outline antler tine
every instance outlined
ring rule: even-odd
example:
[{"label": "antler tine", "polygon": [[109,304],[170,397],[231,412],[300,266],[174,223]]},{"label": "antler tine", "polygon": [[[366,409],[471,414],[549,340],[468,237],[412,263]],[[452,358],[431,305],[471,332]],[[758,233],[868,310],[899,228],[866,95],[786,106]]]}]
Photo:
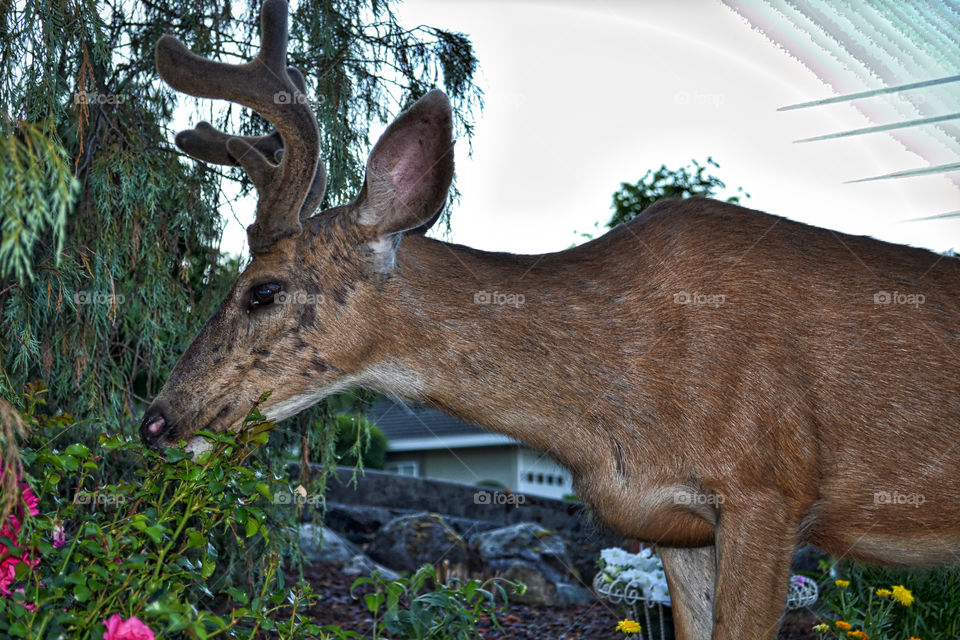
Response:
[{"label": "antler tine", "polygon": [[[217,129],[207,122],[200,122],[195,128],[182,131],[176,136],[175,142],[181,150],[197,159],[214,164],[237,166],[241,164],[227,149],[227,143],[230,138],[238,137],[243,139],[245,143],[256,148],[260,153],[278,165],[283,159],[283,141],[278,131],[260,136],[233,136]],[[310,216],[319,206],[325,193],[326,181],[326,173],[322,160],[318,159],[315,175],[312,183],[299,215],[301,220]],[[288,76],[301,93],[306,94],[306,85],[302,73],[291,65],[287,70]],[[253,178],[256,185],[260,178]]]},{"label": "antler tine", "polygon": [[300,232],[300,212],[307,200],[315,200],[314,187],[318,180],[319,133],[314,115],[303,94],[303,81],[296,70],[292,76],[285,67],[287,36],[287,3],[283,0],[265,0],[261,15],[261,48],[256,58],[245,64],[235,65],[212,61],[193,54],[176,38],[165,34],[156,45],[156,65],[161,76],[174,89],[198,97],[230,100],[253,109],[276,127],[280,142],[274,136],[256,137],[231,137],[203,123],[191,132],[184,132],[178,137],[191,155],[227,164],[240,163],[250,175],[259,193],[256,221],[248,230],[251,251],[255,253],[266,250],[279,238]]}]

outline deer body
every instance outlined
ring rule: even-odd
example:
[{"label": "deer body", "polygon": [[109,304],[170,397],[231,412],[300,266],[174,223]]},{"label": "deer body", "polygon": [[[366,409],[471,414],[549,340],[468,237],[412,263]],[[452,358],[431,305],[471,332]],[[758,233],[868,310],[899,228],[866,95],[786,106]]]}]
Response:
[{"label": "deer body", "polygon": [[[956,260],[920,250],[839,234],[710,200],[661,202],[641,218],[581,247],[545,256],[493,255],[416,236],[404,238],[374,317],[380,339],[359,361],[343,365],[358,372],[370,364],[402,373],[402,379],[362,380],[378,390],[435,406],[544,450],[573,472],[581,493],[612,527],[629,536],[673,546],[712,543],[719,512],[743,502],[779,501],[791,518],[793,539],[866,560],[919,564],[950,562],[960,547],[960,400],[957,396],[960,302],[960,274]],[[917,308],[893,308],[874,302],[875,291],[912,290],[938,291]],[[476,291],[520,293],[523,305],[474,304]],[[676,303],[677,292],[725,292],[718,306]],[[877,501],[875,494],[924,495],[922,504],[892,505]],[[918,549],[915,536],[941,541]]]},{"label": "deer body", "polygon": [[658,203],[634,221],[579,247],[539,257],[489,253],[425,238],[420,232],[444,204],[453,174],[452,115],[446,96],[433,90],[396,119],[371,152],[364,187],[354,202],[315,215],[325,184],[315,121],[302,95],[278,104],[269,92],[303,93],[303,77],[285,65],[286,4],[267,0],[263,9],[263,49],[248,65],[232,66],[199,59],[167,35],[157,45],[157,69],[172,86],[193,95],[230,99],[260,111],[279,131],[263,137],[232,137],[203,124],[176,137],[181,148],[204,161],[245,166],[260,193],[256,223],[248,229],[253,260],[185,353],[144,417],[140,434],[153,447],[191,439],[199,429],[237,430],[254,400],[272,390],[262,413],[280,421],[339,390],[359,385],[427,404],[521,440],[571,469],[578,493],[610,527],[625,535],[662,545],[679,639],[775,638],[782,612],[793,551],[804,541],[841,556],[912,565],[954,562],[960,552],[960,266],[955,258],[816,228],[705,198]]}]

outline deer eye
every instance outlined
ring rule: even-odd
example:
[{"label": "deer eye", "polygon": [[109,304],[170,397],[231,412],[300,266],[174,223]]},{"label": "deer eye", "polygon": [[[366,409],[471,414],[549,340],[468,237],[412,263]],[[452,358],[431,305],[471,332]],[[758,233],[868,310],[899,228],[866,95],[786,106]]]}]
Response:
[{"label": "deer eye", "polygon": [[274,303],[276,294],[280,292],[281,288],[279,284],[273,283],[266,283],[252,287],[250,295],[250,307],[266,306]]}]

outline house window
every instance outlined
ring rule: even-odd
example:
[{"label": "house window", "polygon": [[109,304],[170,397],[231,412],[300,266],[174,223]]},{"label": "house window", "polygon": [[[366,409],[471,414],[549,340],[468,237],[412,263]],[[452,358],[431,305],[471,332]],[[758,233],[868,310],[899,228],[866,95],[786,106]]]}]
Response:
[{"label": "house window", "polygon": [[385,464],[385,470],[400,475],[418,477],[419,475],[419,463],[415,461],[399,461]]}]

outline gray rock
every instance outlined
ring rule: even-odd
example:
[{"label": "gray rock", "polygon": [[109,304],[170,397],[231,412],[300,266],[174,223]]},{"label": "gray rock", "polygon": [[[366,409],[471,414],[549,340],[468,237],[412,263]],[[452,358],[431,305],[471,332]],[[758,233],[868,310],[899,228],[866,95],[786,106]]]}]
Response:
[{"label": "gray rock", "polygon": [[536,569],[553,583],[570,581],[572,573],[572,564],[568,555],[566,542],[560,537],[536,523],[525,522],[476,534],[470,537],[471,545],[486,568],[495,571],[503,571],[518,562],[522,562]]},{"label": "gray rock", "polygon": [[514,596],[518,601],[530,604],[552,605],[557,604],[582,604],[594,600],[593,593],[580,584],[578,571],[574,568],[567,550],[568,546],[563,538],[534,522],[524,522],[513,525],[476,534],[470,538],[471,547],[485,569],[500,573],[505,579],[526,583],[527,591],[523,596]]},{"label": "gray rock", "polygon": [[357,547],[326,527],[318,526],[308,523],[300,525],[299,539],[301,552],[308,563],[342,563],[349,560],[361,552]]},{"label": "gray rock", "polygon": [[399,574],[381,565],[376,563],[364,554],[359,553],[343,565],[342,572],[346,575],[359,575],[370,576],[375,571],[379,572],[384,579],[388,580],[396,580],[400,578]]},{"label": "gray rock", "polygon": [[375,537],[376,532],[393,519],[405,515],[404,510],[387,508],[383,507],[335,503],[328,503],[326,512],[324,516],[324,522],[326,526],[338,532],[351,541],[357,544],[367,544]]},{"label": "gray rock", "polygon": [[446,560],[453,566],[467,566],[469,557],[466,543],[445,521],[439,514],[423,512],[395,519],[379,530],[368,548],[368,554],[373,560],[397,570],[414,572],[427,562],[436,566]]},{"label": "gray rock", "polygon": [[550,581],[539,571],[533,567],[523,562],[515,562],[502,573],[502,577],[513,582],[521,582],[527,587],[522,595],[510,595],[511,600],[526,604],[552,606],[559,603],[558,591],[556,585]]},{"label": "gray rock", "polygon": [[560,604],[569,605],[580,605],[589,603],[595,600],[596,598],[593,592],[578,584],[572,583],[561,583],[556,584],[557,595]]}]

